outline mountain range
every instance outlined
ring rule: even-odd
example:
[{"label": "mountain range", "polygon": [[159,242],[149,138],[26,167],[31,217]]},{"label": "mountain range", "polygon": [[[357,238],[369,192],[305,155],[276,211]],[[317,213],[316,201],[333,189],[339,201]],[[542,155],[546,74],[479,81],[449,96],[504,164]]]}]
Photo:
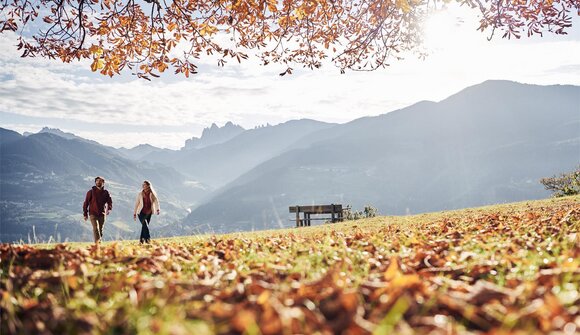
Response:
[{"label": "mountain range", "polygon": [[358,209],[368,204],[377,207],[382,214],[404,214],[444,210],[545,197],[549,195],[538,182],[540,178],[572,169],[580,163],[580,88],[572,86],[545,86],[525,85],[504,81],[489,81],[466,89],[438,103],[425,101],[388,114],[360,119],[306,136],[297,143],[294,148],[258,166],[215,193],[213,197],[195,209],[186,219],[187,224],[200,227],[207,226],[217,232],[288,227],[288,205],[347,203]]},{"label": "mountain range", "polygon": [[[113,191],[114,197],[113,210],[109,219],[109,233],[117,238],[129,237],[138,227],[125,219],[131,218],[135,196],[143,179],[153,179],[161,194],[166,200],[164,214],[157,222],[163,227],[180,220],[187,212],[188,205],[195,200],[198,190],[187,186],[187,178],[170,167],[129,160],[116,153],[111,148],[78,139],[68,139],[51,133],[43,132],[27,136],[23,136],[5,129],[0,129],[1,138],[0,149],[1,170],[0,193],[0,228],[2,241],[28,240],[28,236],[35,236],[44,242],[50,236],[56,239],[60,235],[62,239],[85,240],[90,237],[89,224],[82,225],[82,204],[86,192],[93,184],[94,177],[98,175],[105,176],[107,187]],[[168,233],[178,233],[173,228]]]},{"label": "mountain range", "polygon": [[[216,140],[215,150],[183,148],[179,150],[160,149],[146,144],[129,149],[108,147],[56,129],[44,128],[38,133],[25,136],[11,130],[0,128],[0,241],[46,241],[52,238],[56,240],[91,240],[90,224],[82,221],[81,209],[85,193],[93,184],[94,177],[100,175],[106,178],[106,185],[113,197],[113,210],[108,218],[105,239],[117,239],[136,238],[141,225],[132,222],[133,203],[143,180],[150,180],[157,190],[162,201],[162,215],[153,219],[152,234],[159,236],[193,234],[200,231],[190,226],[184,226],[182,221],[189,211],[221,184],[215,180],[234,179],[252,167],[270,158],[270,154],[281,152],[297,138],[327,125],[319,122],[304,120],[248,130],[239,136],[243,139],[227,144],[217,140],[214,131],[226,138],[228,129],[238,132],[239,128],[230,126],[207,128],[200,139],[204,144]],[[190,171],[199,171],[199,165],[210,168],[212,164],[216,166],[214,173],[182,173],[177,170]],[[227,152],[233,147],[236,153],[228,156]],[[209,153],[206,157],[198,155],[197,151]],[[230,163],[240,156],[240,164]],[[195,165],[193,169],[187,165],[189,160]]]},{"label": "mountain range", "polygon": [[439,102],[424,101],[405,108],[378,116],[361,118],[345,124],[333,124],[310,120],[295,120],[278,125],[246,130],[232,123],[206,128],[199,139],[188,140],[181,150],[170,150],[141,145],[131,149],[114,149],[54,129],[24,136],[6,129],[0,129],[1,178],[0,185],[0,241],[27,240],[30,235],[76,240],[90,240],[89,226],[80,220],[80,207],[94,175],[105,175],[114,200],[114,209],[110,221],[109,238],[135,238],[139,227],[130,220],[134,198],[143,179],[151,180],[158,189],[162,202],[163,215],[153,221],[153,233],[162,236],[208,232],[223,232],[290,227],[288,206],[339,203],[352,205],[356,209],[368,204],[378,208],[380,214],[397,215],[443,210],[546,197],[550,195],[538,182],[540,178],[571,170],[580,163],[580,87],[564,85],[540,86],[504,81],[489,81],[465,89]]}]

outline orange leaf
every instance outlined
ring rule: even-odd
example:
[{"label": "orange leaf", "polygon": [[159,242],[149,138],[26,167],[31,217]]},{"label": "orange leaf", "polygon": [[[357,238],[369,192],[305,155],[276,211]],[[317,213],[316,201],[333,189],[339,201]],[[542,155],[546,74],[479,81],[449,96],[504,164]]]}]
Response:
[{"label": "orange leaf", "polygon": [[249,310],[241,310],[232,320],[232,326],[234,330],[241,333],[241,332],[245,332],[247,329],[256,324],[256,318],[255,313]]},{"label": "orange leaf", "polygon": [[390,264],[388,268],[385,272],[384,274],[384,278],[388,281],[392,280],[397,277],[401,276],[401,274],[398,263],[397,258],[393,257],[392,256]]},{"label": "orange leaf", "polygon": [[391,283],[392,286],[396,288],[408,288],[420,283],[421,281],[418,275],[414,274],[410,275],[401,275],[395,278]]},{"label": "orange leaf", "polygon": [[265,290],[258,296],[257,303],[261,305],[263,305],[269,300],[271,293],[270,295],[270,291]]}]

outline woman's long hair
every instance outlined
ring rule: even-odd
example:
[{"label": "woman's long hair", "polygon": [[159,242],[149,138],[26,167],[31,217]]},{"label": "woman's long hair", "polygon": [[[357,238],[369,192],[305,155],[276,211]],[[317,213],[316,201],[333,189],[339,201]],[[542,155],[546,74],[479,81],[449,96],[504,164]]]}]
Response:
[{"label": "woman's long hair", "polygon": [[152,201],[155,202],[158,198],[156,192],[153,187],[150,181],[146,180],[144,180],[143,183],[147,184],[149,186],[152,197]]}]

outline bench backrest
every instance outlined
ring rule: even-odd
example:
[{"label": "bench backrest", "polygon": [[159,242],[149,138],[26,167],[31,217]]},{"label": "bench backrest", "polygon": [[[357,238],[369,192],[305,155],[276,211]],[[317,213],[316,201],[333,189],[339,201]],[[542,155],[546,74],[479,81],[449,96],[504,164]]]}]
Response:
[{"label": "bench backrest", "polygon": [[326,214],[337,213],[342,212],[342,204],[333,204],[329,205],[320,205],[298,206],[289,206],[289,213],[294,213],[299,212],[313,214]]}]

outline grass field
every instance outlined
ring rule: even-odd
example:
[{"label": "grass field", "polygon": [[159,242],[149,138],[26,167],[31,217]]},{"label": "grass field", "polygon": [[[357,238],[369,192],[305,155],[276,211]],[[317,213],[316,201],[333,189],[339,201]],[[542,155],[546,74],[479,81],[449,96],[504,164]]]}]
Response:
[{"label": "grass field", "polygon": [[90,244],[44,245],[0,245],[1,273],[1,334],[370,334],[531,334],[535,333],[580,334],[580,197],[561,198],[411,216],[383,217],[306,228],[211,236],[207,235],[156,240],[152,245],[141,246],[136,242],[105,243],[98,248]]}]

